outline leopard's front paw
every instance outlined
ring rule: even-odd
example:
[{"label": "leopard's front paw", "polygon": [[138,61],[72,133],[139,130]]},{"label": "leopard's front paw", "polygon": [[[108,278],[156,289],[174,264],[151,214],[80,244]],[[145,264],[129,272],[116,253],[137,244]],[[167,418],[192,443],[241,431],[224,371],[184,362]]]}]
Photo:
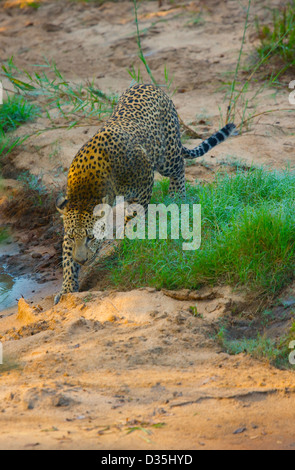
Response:
[{"label": "leopard's front paw", "polygon": [[57,294],[54,298],[54,305],[58,304],[58,301],[59,303],[61,297],[63,294],[63,292],[61,292]]},{"label": "leopard's front paw", "polygon": [[71,293],[80,291],[79,290],[79,286],[78,283],[74,283],[69,286],[62,287],[61,291],[54,297],[54,305],[56,305],[60,300],[62,296],[62,295]]}]

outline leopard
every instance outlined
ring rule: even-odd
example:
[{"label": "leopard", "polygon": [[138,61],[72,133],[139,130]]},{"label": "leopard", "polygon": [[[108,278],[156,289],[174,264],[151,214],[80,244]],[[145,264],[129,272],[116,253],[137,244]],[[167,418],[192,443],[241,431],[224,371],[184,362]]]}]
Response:
[{"label": "leopard", "polygon": [[63,219],[64,234],[62,252],[63,281],[61,289],[53,301],[57,304],[63,294],[79,291],[79,273],[81,266],[88,266],[98,256],[103,242],[94,235],[94,228],[99,216],[95,216],[95,207],[103,202],[113,206],[117,196],[123,196],[127,204],[140,204],[146,211],[152,195],[155,170],[164,177],[169,178],[169,192],[173,194],[177,193],[184,197],[186,192],[185,167],[185,159],[194,159],[202,156],[231,136],[237,134],[236,126],[232,123],[227,124],[193,149],[186,148],[182,143],[178,113],[172,100],[162,87],[151,84],[137,84],[128,88],[120,97],[113,112],[96,134],[85,143],[76,154],[69,168],[67,179],[66,195],[57,197],[56,206]]}]

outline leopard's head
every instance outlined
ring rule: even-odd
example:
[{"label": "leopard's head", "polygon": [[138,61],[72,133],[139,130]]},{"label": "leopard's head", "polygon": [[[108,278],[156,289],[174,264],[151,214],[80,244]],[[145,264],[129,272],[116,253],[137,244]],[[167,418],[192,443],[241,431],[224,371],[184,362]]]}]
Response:
[{"label": "leopard's head", "polygon": [[87,265],[93,260],[100,250],[104,238],[104,234],[98,234],[98,227],[102,225],[100,222],[102,218],[101,214],[96,215],[91,206],[87,208],[83,209],[69,203],[67,199],[61,196],[56,201],[56,206],[58,210],[62,215],[64,227],[64,250],[68,249],[72,251],[72,256],[75,262],[81,265]]}]

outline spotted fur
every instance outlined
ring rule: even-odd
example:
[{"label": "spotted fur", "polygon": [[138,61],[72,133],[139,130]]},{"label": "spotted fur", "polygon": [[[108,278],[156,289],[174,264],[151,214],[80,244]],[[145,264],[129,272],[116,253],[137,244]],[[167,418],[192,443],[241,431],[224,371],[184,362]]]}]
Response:
[{"label": "spotted fur", "polygon": [[121,97],[112,115],[101,130],[90,139],[80,150],[75,157],[69,169],[66,198],[60,198],[57,202],[57,207],[63,215],[64,225],[63,260],[63,283],[61,291],[55,299],[56,304],[62,294],[79,290],[78,277],[80,264],[89,263],[100,249],[101,242],[93,236],[93,227],[98,218],[93,215],[93,210],[96,205],[105,202],[112,205],[116,196],[123,196],[128,203],[137,203],[147,208],[151,197],[154,179],[155,169],[162,175],[170,178],[170,191],[185,194],[185,182],[184,159],[200,157],[235,132],[235,125],[229,124],[191,151],[181,144],[179,122],[175,106],[168,96],[159,88],[152,85],[135,85],[127,90]]}]

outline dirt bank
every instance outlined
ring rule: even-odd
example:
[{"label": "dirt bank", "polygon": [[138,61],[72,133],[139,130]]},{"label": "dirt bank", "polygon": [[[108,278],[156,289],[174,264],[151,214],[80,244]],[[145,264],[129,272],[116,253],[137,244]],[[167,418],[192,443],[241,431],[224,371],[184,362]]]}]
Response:
[{"label": "dirt bank", "polygon": [[[279,370],[240,354],[234,357],[226,355],[214,339],[217,317],[225,314],[229,298],[218,292],[214,300],[178,301],[152,288],[123,293],[95,292],[66,295],[58,306],[49,308],[51,297],[47,298],[47,306],[30,306],[21,300],[17,312],[1,318],[0,326],[4,350],[4,371],[1,375],[1,414],[0,448],[82,448],[99,449],[203,449],[292,448],[295,444],[293,431],[295,398],[294,373]],[[189,307],[197,304],[201,317],[195,317]]]}]

